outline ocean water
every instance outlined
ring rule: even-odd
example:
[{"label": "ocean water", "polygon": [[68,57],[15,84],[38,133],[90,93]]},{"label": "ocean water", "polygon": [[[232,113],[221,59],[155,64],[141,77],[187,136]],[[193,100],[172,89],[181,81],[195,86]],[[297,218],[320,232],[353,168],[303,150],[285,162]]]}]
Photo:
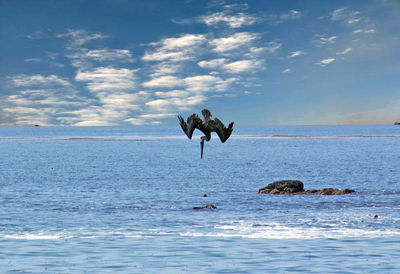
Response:
[{"label": "ocean water", "polygon": [[[200,160],[199,134],[188,140],[179,127],[0,127],[0,273],[273,273],[280,272],[331,273],[400,273],[400,126],[321,126],[277,127],[236,127],[231,138],[223,145],[215,135],[205,146],[204,159]],[[300,179],[307,189],[331,187],[356,189],[356,193],[340,196],[297,195],[293,196],[257,194],[259,188],[280,179]],[[201,206],[206,204],[218,206],[216,210],[193,210],[193,206]]]}]

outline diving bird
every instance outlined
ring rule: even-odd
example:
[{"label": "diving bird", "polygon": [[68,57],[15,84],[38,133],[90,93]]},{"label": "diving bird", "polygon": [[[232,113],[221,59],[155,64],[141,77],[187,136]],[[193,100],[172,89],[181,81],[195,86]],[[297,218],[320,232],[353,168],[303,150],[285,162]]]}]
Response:
[{"label": "diving bird", "polygon": [[212,114],[208,109],[203,109],[202,114],[204,118],[203,121],[197,114],[193,114],[188,117],[186,123],[182,116],[178,115],[179,122],[183,130],[190,140],[192,137],[193,133],[196,128],[203,132],[205,136],[201,136],[201,143],[200,141],[201,149],[201,160],[203,156],[204,141],[210,141],[211,137],[211,132],[216,132],[220,139],[223,144],[230,136],[232,132],[234,122],[231,122],[227,127],[217,118],[211,120]]}]

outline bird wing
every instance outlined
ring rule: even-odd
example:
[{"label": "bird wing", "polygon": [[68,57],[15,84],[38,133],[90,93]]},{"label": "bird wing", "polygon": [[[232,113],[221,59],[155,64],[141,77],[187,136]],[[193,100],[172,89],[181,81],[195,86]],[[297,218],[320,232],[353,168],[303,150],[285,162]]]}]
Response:
[{"label": "bird wing", "polygon": [[224,125],[218,118],[215,118],[213,123],[212,126],[212,131],[216,132],[220,139],[223,144],[230,136],[233,130],[233,126],[234,122],[232,122],[228,125],[227,129]]},{"label": "bird wing", "polygon": [[182,116],[178,115],[178,118],[182,129],[188,137],[190,140],[192,137],[193,133],[196,128],[204,132],[205,132],[205,127],[203,122],[199,117],[198,115],[194,114],[193,114],[187,118],[187,122],[186,123]]}]

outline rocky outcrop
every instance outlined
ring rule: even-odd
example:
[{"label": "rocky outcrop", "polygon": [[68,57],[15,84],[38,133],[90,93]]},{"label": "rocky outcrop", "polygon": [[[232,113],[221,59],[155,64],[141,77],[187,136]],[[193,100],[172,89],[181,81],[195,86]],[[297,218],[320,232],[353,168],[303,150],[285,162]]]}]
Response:
[{"label": "rocky outcrop", "polygon": [[211,204],[207,204],[207,205],[199,207],[194,207],[192,208],[196,210],[205,209],[216,209],[217,207]]},{"label": "rocky outcrop", "polygon": [[355,192],[355,190],[349,189],[339,189],[329,188],[325,188],[323,189],[314,189],[305,191],[302,193],[297,193],[300,194],[312,194],[329,195],[342,195],[351,193]]},{"label": "rocky outcrop", "polygon": [[277,181],[270,184],[266,187],[259,189],[259,194],[291,194],[304,191],[304,185],[301,181],[297,180],[280,180],[282,181]]},{"label": "rocky outcrop", "polygon": [[297,180],[280,180],[282,181],[277,181],[270,184],[266,187],[259,189],[258,194],[279,194],[284,195],[305,194],[309,194],[330,195],[342,195],[352,193],[356,191],[349,189],[342,189],[328,188],[320,189],[304,190],[304,185],[301,181]]}]

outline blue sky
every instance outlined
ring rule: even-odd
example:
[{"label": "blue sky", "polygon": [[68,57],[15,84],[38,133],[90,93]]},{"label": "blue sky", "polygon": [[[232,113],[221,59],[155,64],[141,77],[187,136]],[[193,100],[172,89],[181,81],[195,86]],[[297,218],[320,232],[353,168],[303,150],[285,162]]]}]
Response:
[{"label": "blue sky", "polygon": [[400,118],[400,2],[395,0],[337,1],[280,1],[167,1],[157,0],[42,1],[2,0],[0,6],[0,125],[152,125],[177,123],[176,114],[188,115],[208,107],[214,115],[227,122],[232,121],[241,125],[361,124],[391,124]]}]

